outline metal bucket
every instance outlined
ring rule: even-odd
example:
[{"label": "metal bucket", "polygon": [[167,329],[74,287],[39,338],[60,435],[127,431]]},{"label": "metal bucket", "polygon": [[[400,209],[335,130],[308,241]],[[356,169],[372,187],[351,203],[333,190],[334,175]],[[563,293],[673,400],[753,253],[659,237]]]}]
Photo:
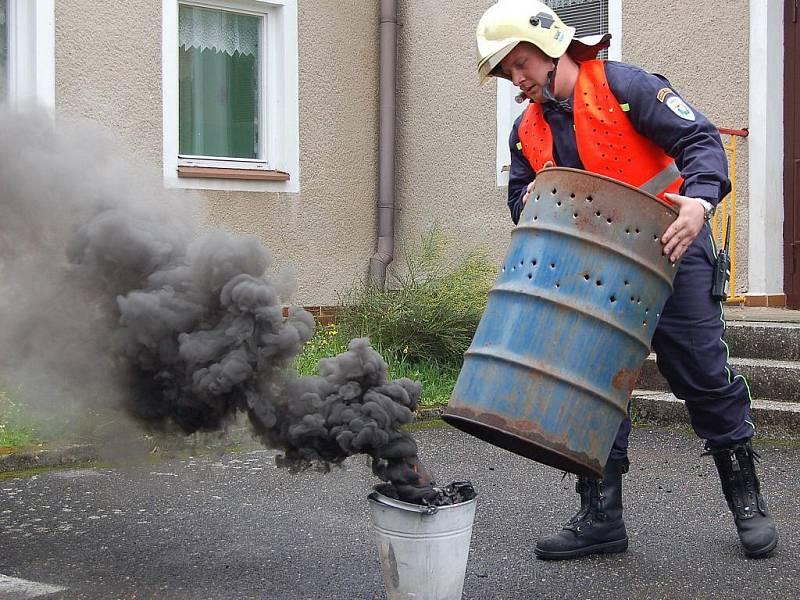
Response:
[{"label": "metal bucket", "polygon": [[512,242],[465,360],[452,397],[443,417],[448,423],[486,441],[532,459],[566,471],[599,477],[622,419],[626,415],[630,397],[665,302],[671,293],[675,267],[663,254],[660,238],[678,212],[657,198],[628,185],[580,170],[556,168],[541,171],[512,238]]},{"label": "metal bucket", "polygon": [[375,532],[388,600],[459,600],[462,596],[463,587],[475,510],[475,499],[455,505],[437,507],[421,506],[392,499],[374,491],[368,496],[370,511]]}]

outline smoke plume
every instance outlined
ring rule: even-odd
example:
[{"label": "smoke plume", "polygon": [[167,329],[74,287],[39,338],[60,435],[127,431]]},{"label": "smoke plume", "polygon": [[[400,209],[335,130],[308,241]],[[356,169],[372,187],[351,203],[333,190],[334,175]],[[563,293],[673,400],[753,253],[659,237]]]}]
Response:
[{"label": "smoke plume", "polygon": [[187,433],[220,429],[240,413],[246,414],[259,440],[285,451],[282,463],[299,469],[312,464],[331,465],[357,453],[371,455],[375,474],[404,486],[420,483],[409,462],[417,453],[415,441],[399,427],[411,421],[422,389],[408,378],[389,382],[387,365],[364,339],[352,340],[346,353],[320,362],[317,377],[297,377],[291,362],[314,332],[314,319],[299,307],[282,312],[295,290],[291,271],[275,272],[271,255],[256,238],[197,227],[202,208],[195,197],[175,191],[165,192],[159,175],[135,166],[122,143],[95,123],[52,121],[44,114],[18,114],[0,111],[0,371],[3,377],[23,384],[26,393],[56,406],[68,393],[117,404],[148,427]]}]

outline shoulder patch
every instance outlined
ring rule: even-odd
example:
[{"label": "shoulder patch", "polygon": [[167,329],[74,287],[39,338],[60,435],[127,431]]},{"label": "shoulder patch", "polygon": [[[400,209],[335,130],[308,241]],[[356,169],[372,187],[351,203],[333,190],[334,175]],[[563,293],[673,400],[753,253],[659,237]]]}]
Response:
[{"label": "shoulder patch", "polygon": [[674,94],[674,92],[668,87],[663,87],[658,91],[657,96],[658,101],[663,103],[668,95],[670,94]]},{"label": "shoulder patch", "polygon": [[691,108],[677,95],[672,95],[667,99],[665,103],[668,108],[679,117],[685,120],[691,121],[695,121],[695,115]]}]

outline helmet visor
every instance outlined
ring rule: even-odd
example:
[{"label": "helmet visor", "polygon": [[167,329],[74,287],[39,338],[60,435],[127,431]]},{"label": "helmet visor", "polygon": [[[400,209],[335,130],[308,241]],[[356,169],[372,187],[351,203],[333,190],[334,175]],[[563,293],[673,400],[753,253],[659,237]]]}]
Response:
[{"label": "helmet visor", "polygon": [[503,59],[512,51],[519,41],[513,41],[487,57],[480,63],[478,68],[479,80],[481,84],[485,83],[488,79],[494,76],[498,77],[507,78],[498,67]]}]

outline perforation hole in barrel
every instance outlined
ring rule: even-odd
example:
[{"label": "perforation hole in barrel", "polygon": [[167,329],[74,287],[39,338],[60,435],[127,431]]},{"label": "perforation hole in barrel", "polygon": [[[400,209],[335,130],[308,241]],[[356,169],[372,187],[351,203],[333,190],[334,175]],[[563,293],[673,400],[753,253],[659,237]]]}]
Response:
[{"label": "perforation hole in barrel", "polygon": [[616,296],[613,295],[609,297],[609,299],[610,303],[614,304],[616,301]]},{"label": "perforation hole in barrel", "polygon": [[552,194],[555,195],[557,194],[557,189],[555,188],[552,189]]},{"label": "perforation hole in barrel", "polygon": [[550,268],[554,270],[556,268],[556,264],[553,262],[550,263]]},{"label": "perforation hole in barrel", "polygon": [[560,283],[558,282],[555,283],[555,288],[559,289],[560,287]]},{"label": "perforation hole in barrel", "polygon": [[573,212],[573,219],[577,219],[578,218],[578,214],[577,212]]},{"label": "perforation hole in barrel", "polygon": [[596,211],[595,214],[596,217],[600,217],[601,216],[601,212],[600,211]]},{"label": "perforation hole in barrel", "polygon": [[589,273],[584,273],[583,276],[584,280],[588,282],[590,278],[590,277]]},{"label": "perforation hole in barrel", "polygon": [[570,193],[570,198],[573,199],[576,197],[576,194],[573,192]]},{"label": "perforation hole in barrel", "polygon": [[530,281],[532,279],[533,275],[533,274],[529,272],[527,275],[527,277]]},{"label": "perforation hole in barrel", "polygon": [[556,204],[559,208],[560,206],[561,208],[562,202],[561,200],[557,200],[556,203]]},{"label": "perforation hole in barrel", "polygon": [[606,222],[609,224],[611,224],[613,220],[610,217],[606,219]]},{"label": "perforation hole in barrel", "polygon": [[592,195],[588,195],[586,198],[586,202],[588,203],[592,203],[593,201],[593,197]]},{"label": "perforation hole in barrel", "polygon": [[534,267],[535,267],[539,264],[538,263],[537,259],[532,259],[530,262],[530,264]]},{"label": "perforation hole in barrel", "polygon": [[596,283],[596,286],[601,287],[602,287],[602,280],[597,279],[595,283]]},{"label": "perforation hole in barrel", "polygon": [[624,281],[624,286],[626,286],[626,287],[630,285],[629,281],[627,280]]}]

